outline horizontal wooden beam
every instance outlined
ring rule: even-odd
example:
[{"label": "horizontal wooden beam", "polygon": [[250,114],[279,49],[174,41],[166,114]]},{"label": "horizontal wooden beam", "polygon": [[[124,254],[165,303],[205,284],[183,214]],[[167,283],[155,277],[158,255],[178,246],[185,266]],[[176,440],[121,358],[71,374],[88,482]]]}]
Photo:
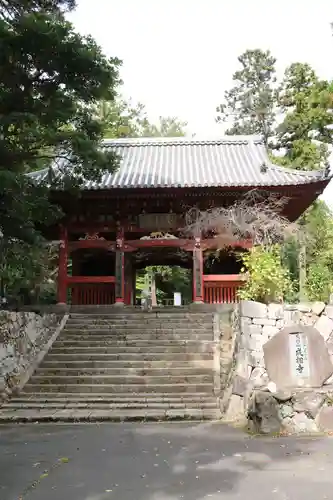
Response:
[{"label": "horizontal wooden beam", "polygon": [[210,283],[214,284],[219,283],[226,283],[243,282],[247,279],[243,276],[245,275],[237,274],[229,274],[231,275],[226,274],[223,274],[219,275],[203,275],[203,279],[205,283]]},{"label": "horizontal wooden beam", "polygon": [[[193,251],[196,242],[192,239],[180,238],[171,239],[167,238],[157,238],[155,239],[147,239],[125,240],[123,246],[123,251],[130,252],[140,249],[155,248],[179,248],[188,251]],[[116,247],[116,242],[100,239],[84,239],[86,240],[71,241],[68,246],[70,252],[80,249],[104,249],[108,251],[115,251]],[[201,240],[201,247],[203,251],[211,249],[219,249],[218,240],[219,239],[213,238]],[[238,247],[247,249],[252,247],[252,242],[249,240],[244,240],[242,241],[237,241],[230,243],[229,247]]]},{"label": "horizontal wooden beam", "polygon": [[177,238],[178,239],[160,238],[161,239],[155,238],[157,239],[149,239],[129,240],[125,240],[124,246],[128,245],[134,249],[147,248],[159,248],[164,247],[177,248],[181,248],[191,250],[194,246],[194,240]]},{"label": "horizontal wooden beam", "polygon": [[115,244],[115,242],[110,241],[101,239],[97,240],[93,240],[86,239],[88,240],[81,240],[69,242],[68,247],[70,252],[72,252],[79,249],[101,249],[110,250],[110,251],[114,250]]},{"label": "horizontal wooden beam", "polygon": [[67,282],[68,286],[74,285],[77,284],[94,284],[111,283],[115,283],[115,276],[67,276]]},{"label": "horizontal wooden beam", "polygon": [[92,233],[115,232],[116,230],[116,223],[112,221],[113,222],[85,221],[83,222],[68,222],[67,225],[68,232],[73,234],[78,233],[87,233],[94,232]]}]

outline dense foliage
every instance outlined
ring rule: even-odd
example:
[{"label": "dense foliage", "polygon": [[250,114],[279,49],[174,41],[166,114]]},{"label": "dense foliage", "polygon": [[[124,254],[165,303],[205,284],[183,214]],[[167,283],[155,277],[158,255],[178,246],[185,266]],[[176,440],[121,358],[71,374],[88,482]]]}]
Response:
[{"label": "dense foliage", "polygon": [[327,301],[329,294],[333,292],[333,216],[332,212],[323,201],[317,201],[310,207],[304,215],[304,219],[306,235],[306,259],[307,281],[307,288],[309,299],[314,300],[322,300]]},{"label": "dense foliage", "polygon": [[41,241],[32,245],[21,241],[15,240],[8,242],[4,239],[0,239],[0,250],[2,258],[0,260],[0,297],[5,295],[12,305],[17,306],[23,304],[40,302],[47,297],[47,302],[55,302],[55,297],[54,276],[55,272],[58,252],[58,246],[47,246]]},{"label": "dense foliage", "polygon": [[280,161],[284,166],[292,165],[292,168],[310,170],[325,166],[328,158],[328,145],[332,143],[332,134],[328,127],[332,122],[332,88],[330,83],[319,79],[312,68],[307,64],[295,63],[288,67],[279,89],[277,103],[279,111],[283,114],[284,118],[281,124],[276,127],[276,143],[275,147],[284,153]]},{"label": "dense foliage", "polygon": [[185,135],[187,123],[180,120],[176,117],[166,117],[160,116],[157,124],[150,121],[147,114],[145,107],[142,103],[133,104],[131,100],[127,101],[119,96],[112,102],[101,101],[95,109],[96,116],[101,122],[104,128],[104,138],[149,137],[180,137]]},{"label": "dense foliage", "polygon": [[[333,140],[332,130],[333,120],[333,83],[320,79],[311,66],[305,63],[294,63],[286,68],[282,81],[278,83],[275,77],[275,58],[268,52],[260,50],[248,50],[239,57],[240,69],[232,76],[236,84],[231,90],[226,92],[224,103],[218,107],[217,121],[231,123],[231,127],[225,132],[235,134],[248,134],[259,133],[263,135],[270,150],[271,160],[278,164],[296,169],[311,170],[327,168],[330,150]],[[292,281],[292,292],[284,293],[284,299],[297,300],[305,293],[310,300],[326,300],[332,291],[333,279],[333,214],[324,202],[317,200],[300,220],[304,242],[300,242],[298,237],[291,237],[283,243],[280,254],[282,265]],[[270,266],[277,257],[276,250],[270,253],[267,247],[263,247],[263,255],[258,249],[243,261],[249,267],[250,281],[242,293],[249,297],[255,298],[263,287],[270,282],[271,272]],[[305,282],[306,290],[300,290],[301,276],[303,272],[306,277]],[[254,265],[261,269],[260,276],[254,271]],[[305,253],[305,262],[301,263],[301,253]],[[277,269],[282,270],[276,259]]]},{"label": "dense foliage", "polygon": [[[62,160],[69,160],[71,168],[66,170],[63,182],[67,185],[79,184],[84,177],[96,180],[104,169],[112,171],[118,164],[114,156],[99,151],[98,146],[103,130],[100,124],[91,113],[88,105],[102,98],[113,99],[118,78],[118,59],[108,60],[91,38],[79,36],[61,14],[55,15],[45,12],[19,14],[10,20],[0,19],[0,68],[1,72],[0,95],[0,227],[5,238],[13,237],[25,240],[34,238],[35,222],[47,223],[52,213],[47,198],[47,192],[42,186],[37,187],[23,174],[57,158],[60,169]],[[50,176],[49,183],[57,181]]]},{"label": "dense foliage", "polygon": [[246,50],[239,58],[240,68],[233,76],[235,86],[225,92],[224,101],[217,109],[217,121],[231,125],[225,133],[239,135],[258,134],[264,137],[265,141],[277,155],[273,156],[274,160],[280,164],[298,169],[318,169],[326,164],[328,156],[328,145],[332,144],[332,133],[328,126],[333,124],[333,87],[331,82],[320,79],[313,69],[306,63],[294,63],[287,67],[281,82],[277,82],[275,65],[276,60],[269,51],[255,50]]},{"label": "dense foliage", "polygon": [[150,266],[146,268],[138,271],[136,284],[137,290],[137,300],[140,300],[141,295],[146,286],[146,277],[147,273],[153,273],[155,277],[156,293],[156,304],[169,305],[173,303],[174,293],[177,292],[181,294],[183,303],[187,304],[192,301],[192,275],[191,270],[177,266]]},{"label": "dense foliage", "polygon": [[40,12],[42,11],[50,13],[54,13],[65,12],[70,11],[75,8],[76,4],[76,0],[0,0],[0,16],[7,19],[15,17],[22,14],[34,12]]},{"label": "dense foliage", "polygon": [[[36,185],[31,178],[25,175],[30,171],[49,166],[51,162],[57,161],[58,171],[63,174],[61,182],[68,187],[74,187],[80,184],[84,178],[97,180],[104,170],[112,171],[117,168],[118,160],[115,155],[99,151],[99,142],[103,135],[103,126],[94,116],[91,106],[101,100],[113,100],[119,80],[118,75],[119,59],[107,59],[92,38],[79,35],[65,18],[62,11],[74,7],[74,1],[56,0],[5,0],[0,3],[0,70],[1,74],[0,89],[0,233],[2,253],[2,281],[15,289],[14,283],[18,269],[25,270],[30,265],[29,260],[34,254],[33,247],[29,256],[25,244],[32,244],[41,249],[41,237],[37,229],[41,224],[47,225],[60,216],[59,209],[50,204],[48,187],[59,183],[59,179],[49,174],[47,181],[48,186]],[[26,248],[22,254],[22,266],[12,259],[17,248]],[[65,159],[71,168],[61,169]],[[12,268],[12,278],[8,275]]]},{"label": "dense foliage", "polygon": [[239,294],[241,299],[248,300],[255,300],[266,303],[273,302],[282,302],[286,296],[291,296],[293,291],[292,284],[288,270],[281,264],[281,250],[279,245],[274,245],[267,248],[260,246],[254,247],[248,252],[242,254],[241,258],[244,265],[241,272],[246,275],[245,285],[241,288]]}]

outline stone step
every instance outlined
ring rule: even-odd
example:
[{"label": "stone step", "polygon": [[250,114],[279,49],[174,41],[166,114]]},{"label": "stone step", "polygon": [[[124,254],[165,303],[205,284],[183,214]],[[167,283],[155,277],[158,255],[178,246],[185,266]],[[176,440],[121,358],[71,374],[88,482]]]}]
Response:
[{"label": "stone step", "polygon": [[213,338],[213,328],[209,327],[204,328],[190,325],[179,327],[173,327],[169,325],[165,325],[160,327],[155,327],[140,325],[142,326],[134,328],[130,327],[94,327],[92,328],[86,325],[85,327],[77,328],[68,327],[62,331],[62,335],[81,336],[81,335],[90,337],[97,336],[120,336],[124,335],[133,337],[134,338],[140,338],[141,334],[164,336],[170,335],[187,336],[193,333],[199,335],[209,335]]},{"label": "stone step", "polygon": [[150,352],[142,351],[136,352],[120,351],[116,349],[116,353],[110,353],[96,352],[92,353],[90,349],[85,348],[79,353],[73,348],[72,348],[60,353],[54,349],[51,350],[45,359],[45,362],[55,363],[66,362],[75,362],[80,361],[97,363],[102,362],[113,362],[126,363],[126,365],[132,365],[132,363],[161,362],[169,363],[170,361],[181,362],[185,362],[190,361],[194,362],[201,361],[209,361],[213,360],[211,352],[164,352],[162,357],[161,352]]},{"label": "stone step", "polygon": [[161,347],[165,349],[173,346],[182,348],[186,346],[191,346],[195,351],[198,346],[213,344],[213,339],[206,340],[204,339],[197,340],[187,339],[164,339],[164,338],[152,340],[145,340],[133,339],[123,340],[110,337],[105,337],[100,340],[96,339],[82,340],[68,340],[63,336],[57,339],[53,345],[55,347],[88,347],[93,350],[97,347],[125,347],[150,348]]},{"label": "stone step", "polygon": [[213,332],[212,328],[197,328],[194,326],[189,329],[189,325],[185,328],[171,328],[167,327],[155,328],[141,326],[134,329],[132,328],[99,328],[95,327],[91,328],[86,326],[81,328],[67,328],[63,330],[62,335],[74,337],[88,336],[89,337],[108,336],[112,337],[119,336],[129,336],[132,338],[141,338],[142,335],[147,335],[147,338],[154,338],[157,336],[171,336],[173,335],[190,337],[194,334],[198,335],[208,335],[213,336]]},{"label": "stone step", "polygon": [[163,359],[145,360],[119,360],[111,358],[111,360],[95,359],[90,360],[73,358],[74,359],[69,361],[63,360],[58,360],[50,359],[51,356],[48,356],[39,367],[39,369],[47,369],[51,370],[64,369],[78,369],[82,370],[101,369],[129,370],[130,369],[143,369],[152,370],[167,369],[171,370],[175,369],[180,370],[205,369],[212,369],[213,365],[213,359],[204,360],[199,358],[185,361],[187,360],[182,359],[178,360],[173,359],[167,360]]},{"label": "stone step", "polygon": [[186,312],[182,310],[174,312],[150,312],[136,311],[135,313],[129,314],[127,312],[117,313],[91,313],[87,314],[81,313],[71,313],[69,317],[68,321],[78,320],[91,321],[138,321],[169,320],[183,320],[185,317],[187,320],[212,319],[214,314],[211,312]]},{"label": "stone step", "polygon": [[74,343],[58,342],[60,343],[55,343],[52,349],[52,354],[75,354],[75,352],[80,355],[85,353],[93,355],[104,354],[115,354],[124,355],[129,354],[128,360],[132,359],[131,354],[137,354],[139,359],[145,359],[144,356],[150,354],[157,354],[157,359],[161,360],[168,359],[163,357],[171,353],[187,355],[188,354],[192,354],[198,357],[205,353],[211,353],[212,356],[216,347],[213,342],[202,342],[198,345],[176,343],[162,344],[157,343],[153,345],[144,343],[137,345],[134,343],[122,343],[118,345],[117,343],[96,343],[96,345],[92,345],[84,342],[76,344]]},{"label": "stone step", "polygon": [[140,321],[142,320],[134,321],[135,320],[129,321],[125,320],[119,321],[108,320],[101,321],[83,320],[68,320],[66,323],[66,328],[70,327],[75,329],[87,327],[94,328],[94,327],[101,328],[131,328],[135,329],[145,327],[159,328],[165,326],[169,326],[175,328],[185,328],[190,325],[200,328],[212,328],[213,324],[213,320],[206,321],[202,320],[190,321],[185,318],[181,320],[170,320],[168,319],[160,320]]},{"label": "stone step", "polygon": [[141,408],[139,409],[148,408],[168,409],[171,408],[218,408],[218,401],[203,401],[195,402],[191,401],[185,402],[184,401],[174,402],[152,401],[148,402],[138,402],[132,401],[128,402],[116,401],[111,403],[105,402],[83,402],[67,401],[63,402],[59,400],[52,402],[44,402],[31,400],[27,401],[10,402],[2,406],[0,410],[9,409],[46,408],[82,408],[105,409],[112,409]]},{"label": "stone step", "polygon": [[140,421],[185,420],[213,420],[221,418],[221,412],[217,409],[171,409],[166,410],[162,409],[118,409],[100,410],[78,409],[68,409],[15,409],[0,410],[0,422],[37,422],[48,421],[71,422],[77,422],[84,421],[88,422],[111,421],[115,422],[130,421]]},{"label": "stone step", "polygon": [[97,309],[91,315],[81,309],[79,313],[71,313],[64,330],[53,345],[51,350],[25,386],[23,391],[0,409],[0,422],[49,421],[103,421],[189,419],[196,420],[220,418],[219,400],[214,394],[214,370],[213,359],[215,349],[212,312],[192,312],[172,309],[158,310],[148,313],[134,308],[123,310],[108,307]]},{"label": "stone step", "polygon": [[43,374],[33,375],[30,380],[32,384],[39,384],[48,386],[49,384],[62,385],[67,385],[76,384],[80,386],[81,384],[110,385],[125,385],[132,384],[148,386],[176,384],[196,384],[194,383],[202,384],[212,382],[213,378],[213,373],[211,370],[210,373],[195,375],[191,373],[185,374],[178,374],[172,375],[168,374],[164,375],[151,375],[153,376],[143,375],[126,374],[118,375],[77,375],[73,374],[55,375],[45,375]]},{"label": "stone step", "polygon": [[213,335],[213,329],[212,325],[205,326],[194,324],[196,325],[185,324],[176,326],[164,323],[163,325],[139,325],[135,326],[121,325],[112,325],[108,326],[102,325],[84,325],[76,327],[76,325],[69,325],[63,330],[63,334],[70,335],[110,335],[108,336],[117,335],[124,335],[138,336],[144,333],[149,334],[154,334],[165,335],[170,334],[187,335],[192,332],[199,334],[208,334]]},{"label": "stone step", "polygon": [[185,310],[157,310],[149,313],[132,308],[130,312],[95,308],[95,314],[86,314],[82,311],[71,315],[63,331],[42,363],[25,386],[23,391],[0,409],[0,422],[49,421],[103,421],[189,419],[196,420],[220,418],[219,400],[214,394],[214,380],[213,359],[215,349],[212,312],[189,312]]},{"label": "stone step", "polygon": [[83,354],[89,354],[93,356],[100,354],[114,354],[123,355],[137,353],[143,360],[145,356],[153,354],[157,355],[159,359],[164,359],[164,356],[168,356],[172,353],[183,354],[187,353],[197,355],[210,353],[211,357],[213,354],[213,346],[206,343],[196,350],[195,351],[195,346],[187,345],[179,346],[181,345],[167,345],[169,346],[161,345],[136,347],[132,346],[95,346],[92,348],[89,346],[76,346],[72,344],[71,346],[65,346],[61,345],[52,347],[52,354],[64,354],[77,355],[76,359]]},{"label": "stone step", "polygon": [[166,403],[172,403],[199,404],[202,402],[217,403],[217,398],[212,395],[210,390],[210,393],[177,393],[173,394],[157,393],[153,394],[144,392],[138,393],[116,393],[112,394],[90,393],[83,394],[75,393],[49,393],[45,392],[41,393],[29,393],[23,392],[18,396],[12,398],[11,402],[15,403],[28,402],[32,401],[41,404],[49,402],[52,403],[65,403],[69,402],[86,404],[99,403],[113,404],[114,403],[140,403],[144,404],[165,402]]},{"label": "stone step", "polygon": [[57,339],[58,343],[63,341],[75,343],[80,342],[91,342],[94,346],[95,343],[112,342],[128,342],[132,343],[143,342],[149,343],[158,341],[159,342],[182,342],[190,341],[205,342],[214,342],[212,333],[201,333],[189,331],[185,334],[180,334],[177,332],[164,334],[157,332],[148,333],[144,332],[132,335],[124,333],[122,334],[118,332],[113,334],[108,333],[104,334],[100,333],[96,334],[90,333],[73,335],[65,332],[60,335],[62,336]]},{"label": "stone step", "polygon": [[176,324],[168,321],[158,323],[137,323],[131,324],[123,323],[119,324],[113,323],[108,324],[98,323],[90,323],[78,324],[67,323],[64,331],[70,331],[74,333],[79,332],[84,332],[88,331],[95,332],[99,330],[109,332],[122,332],[137,333],[143,331],[151,332],[158,331],[165,331],[166,333],[179,330],[183,333],[193,329],[199,332],[206,331],[213,331],[213,326],[212,321],[206,324],[186,322]]},{"label": "stone step", "polygon": [[93,325],[95,326],[86,325],[76,328],[76,326],[68,325],[63,331],[64,334],[78,335],[82,334],[85,335],[89,334],[90,335],[110,335],[110,336],[118,334],[137,335],[144,333],[148,333],[153,334],[157,333],[162,334],[172,334],[178,332],[181,334],[185,335],[189,332],[193,331],[199,334],[209,334],[213,335],[213,328],[211,325],[207,326],[202,326],[186,324],[179,326],[172,325],[165,323],[158,326],[154,325],[138,325],[134,327],[126,325],[112,325],[108,326],[102,325]]},{"label": "stone step", "polygon": [[94,319],[89,317],[83,318],[69,318],[66,323],[66,326],[76,327],[83,326],[90,326],[92,327],[97,326],[107,328],[112,327],[122,327],[126,326],[134,328],[146,325],[158,327],[163,326],[167,322],[171,325],[176,327],[190,325],[195,325],[207,327],[212,326],[213,322],[213,317],[197,318],[189,318],[185,316],[182,316],[177,318],[146,318],[148,319],[140,318],[123,318],[125,319],[118,318],[102,319],[98,318]]},{"label": "stone step", "polygon": [[122,393],[134,394],[144,392],[153,395],[156,393],[162,393],[166,396],[177,393],[194,393],[198,392],[213,395],[213,386],[212,382],[208,383],[171,383],[167,384],[167,383],[149,385],[136,383],[132,384],[127,383],[125,384],[75,383],[68,383],[64,381],[62,383],[49,383],[42,385],[38,383],[30,381],[24,388],[25,393],[41,393],[48,392],[57,393],[64,392],[69,394],[76,393],[84,394],[87,393],[101,393],[105,394]]},{"label": "stone step", "polygon": [[43,365],[38,368],[35,372],[35,374],[41,377],[55,377],[59,376],[78,377],[83,377],[104,375],[121,377],[126,378],[130,376],[150,378],[151,377],[182,377],[206,375],[208,373],[212,373],[212,368],[188,365],[189,366],[182,367],[164,368],[162,362],[160,367],[153,368],[149,367],[128,367],[120,366],[116,368],[110,368],[108,365],[104,366],[98,366],[90,368],[84,367],[71,367],[55,366],[51,367]]}]

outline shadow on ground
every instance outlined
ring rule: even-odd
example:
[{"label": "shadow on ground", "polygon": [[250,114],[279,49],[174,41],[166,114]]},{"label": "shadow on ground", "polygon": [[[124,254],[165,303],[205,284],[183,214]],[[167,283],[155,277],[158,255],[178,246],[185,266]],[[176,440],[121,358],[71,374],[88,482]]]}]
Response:
[{"label": "shadow on ground", "polygon": [[253,438],[219,423],[185,424],[166,424],[32,425],[0,427],[0,500],[32,499],[37,500],[176,500],[231,499],[242,498],[264,500],[272,496],[277,500],[301,500],[331,498],[333,481],[332,474],[333,450],[331,438]]}]

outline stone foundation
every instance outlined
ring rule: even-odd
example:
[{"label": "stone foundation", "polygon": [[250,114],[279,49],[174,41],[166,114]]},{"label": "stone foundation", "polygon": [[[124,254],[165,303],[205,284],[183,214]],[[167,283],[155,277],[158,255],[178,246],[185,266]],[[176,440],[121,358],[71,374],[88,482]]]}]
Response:
[{"label": "stone foundation", "polygon": [[46,314],[40,315],[33,312],[22,312],[0,311],[0,403],[17,388],[21,386],[29,375],[30,371],[34,369],[40,354],[45,348],[61,322],[63,316],[55,314]]},{"label": "stone foundation", "polygon": [[333,386],[315,390],[302,390],[274,392],[273,393],[268,390],[254,390],[252,394],[248,409],[249,430],[258,433],[268,434],[281,433],[293,434],[306,433],[311,434],[321,432],[329,432],[333,431]]}]

